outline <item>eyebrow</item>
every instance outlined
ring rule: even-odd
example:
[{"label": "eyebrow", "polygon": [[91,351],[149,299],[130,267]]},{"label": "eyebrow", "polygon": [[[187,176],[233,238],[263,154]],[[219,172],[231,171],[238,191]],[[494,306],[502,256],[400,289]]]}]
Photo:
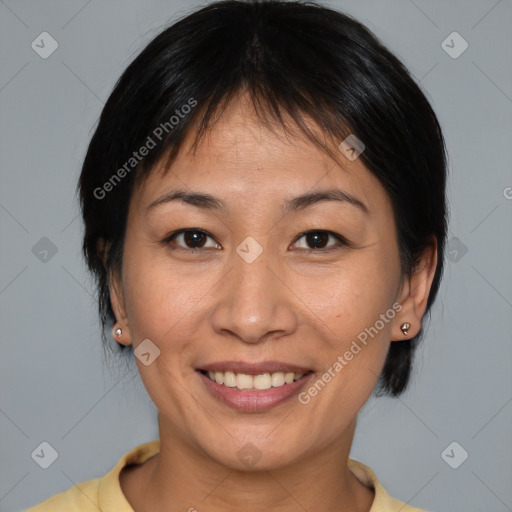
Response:
[{"label": "eyebrow", "polygon": [[285,214],[291,211],[304,209],[315,204],[326,201],[336,201],[349,204],[358,208],[366,214],[369,214],[369,209],[362,201],[346,192],[342,190],[331,188],[333,189],[322,190],[314,192],[309,192],[296,197],[286,202],[283,207],[283,211]]},{"label": "eyebrow", "polygon": [[193,205],[200,208],[205,209],[224,211],[228,210],[227,205],[221,200],[209,194],[194,192],[188,192],[184,190],[173,190],[150,203],[146,210],[150,210],[160,205],[175,201],[181,200],[182,202]]},{"label": "eyebrow", "polygon": [[[283,215],[291,211],[297,211],[305,209],[315,204],[326,201],[336,201],[349,204],[359,209],[366,214],[369,214],[369,209],[362,201],[346,192],[339,189],[327,189],[303,194],[286,201],[282,207]],[[190,192],[183,190],[173,190],[150,203],[146,210],[151,210],[163,204],[180,200],[185,203],[190,204],[202,209],[224,212],[228,212],[229,208],[221,199],[206,193],[194,192]]]}]

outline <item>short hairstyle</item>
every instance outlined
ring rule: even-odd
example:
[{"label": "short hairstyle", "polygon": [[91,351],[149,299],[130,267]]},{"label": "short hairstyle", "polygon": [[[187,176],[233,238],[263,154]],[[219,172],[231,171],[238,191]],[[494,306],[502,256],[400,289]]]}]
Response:
[{"label": "short hairstyle", "polygon": [[[180,19],[157,35],[126,68],[105,104],[85,157],[78,186],[84,226],[83,251],[88,266],[96,280],[103,341],[108,346],[105,327],[115,320],[110,300],[109,275],[121,268],[128,209],[134,187],[165,157],[170,167],[182,145],[185,135],[195,132],[194,145],[213,127],[227,105],[241,92],[248,92],[260,121],[267,126],[278,125],[289,131],[292,124],[331,155],[331,148],[305,123],[312,120],[322,133],[340,142],[352,133],[366,146],[359,158],[384,187],[391,201],[396,225],[402,277],[411,275],[423,251],[431,244],[433,235],[437,240],[437,265],[427,304],[428,313],[437,293],[443,269],[447,219],[445,191],[446,175],[446,148],[440,125],[429,102],[402,62],[378,40],[370,30],[350,16],[311,2],[287,1],[247,1],[227,0],[212,3]],[[378,395],[400,396],[409,383],[414,353],[423,334],[423,325],[419,334],[410,340],[391,343],[376,389]],[[105,260],[99,248],[102,240],[109,245]]]}]

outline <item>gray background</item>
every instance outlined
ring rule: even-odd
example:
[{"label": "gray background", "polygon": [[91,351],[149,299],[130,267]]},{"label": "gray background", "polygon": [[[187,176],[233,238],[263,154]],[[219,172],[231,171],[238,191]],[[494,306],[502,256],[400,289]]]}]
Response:
[{"label": "gray background", "polygon": [[[104,0],[40,1],[0,0],[0,48],[1,170],[0,215],[2,262],[0,268],[1,347],[0,380],[0,511],[19,511],[79,482],[106,474],[123,454],[140,443],[157,438],[156,413],[134,369],[114,371],[103,362],[93,288],[80,256],[80,223],[74,190],[84,152],[99,113],[117,78],[132,58],[166,23],[200,4],[181,1]],[[401,399],[371,399],[361,413],[352,455],[374,469],[389,493],[420,507],[441,512],[502,512],[512,510],[512,321],[512,239],[511,235],[512,159],[512,0],[383,0],[339,1],[327,3],[359,18],[401,57],[427,93],[442,122],[450,154],[450,255],[443,284],[417,363],[414,383]],[[51,56],[43,60],[30,46],[42,31],[49,32],[60,46]],[[30,456],[43,440],[58,450],[58,460],[43,470]],[[440,44],[455,30],[470,44],[459,58],[450,57]],[[33,248],[45,236],[58,248],[44,256],[45,241]],[[458,443],[448,460],[440,455],[453,440]],[[455,470],[445,462],[460,462],[463,448],[470,457]]]}]

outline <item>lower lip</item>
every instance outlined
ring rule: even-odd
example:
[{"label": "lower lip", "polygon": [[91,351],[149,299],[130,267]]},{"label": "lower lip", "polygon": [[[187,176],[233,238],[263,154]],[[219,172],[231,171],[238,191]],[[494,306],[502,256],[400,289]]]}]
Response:
[{"label": "lower lip", "polygon": [[277,406],[297,395],[314,374],[314,373],[307,374],[290,384],[285,384],[282,386],[259,391],[241,390],[235,387],[232,388],[213,381],[207,376],[198,371],[196,371],[211,394],[221,402],[235,409],[248,412],[254,412],[265,411]]}]

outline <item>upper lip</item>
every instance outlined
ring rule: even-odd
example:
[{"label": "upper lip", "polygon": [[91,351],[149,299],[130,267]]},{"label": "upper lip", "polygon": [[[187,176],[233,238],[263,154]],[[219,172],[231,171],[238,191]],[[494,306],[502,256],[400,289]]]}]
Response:
[{"label": "upper lip", "polygon": [[221,361],[202,365],[197,367],[197,370],[214,371],[231,371],[235,373],[241,373],[249,375],[256,375],[260,374],[281,372],[288,373],[292,372],[298,374],[304,374],[313,371],[309,368],[284,362],[276,361],[246,362],[244,361]]}]

